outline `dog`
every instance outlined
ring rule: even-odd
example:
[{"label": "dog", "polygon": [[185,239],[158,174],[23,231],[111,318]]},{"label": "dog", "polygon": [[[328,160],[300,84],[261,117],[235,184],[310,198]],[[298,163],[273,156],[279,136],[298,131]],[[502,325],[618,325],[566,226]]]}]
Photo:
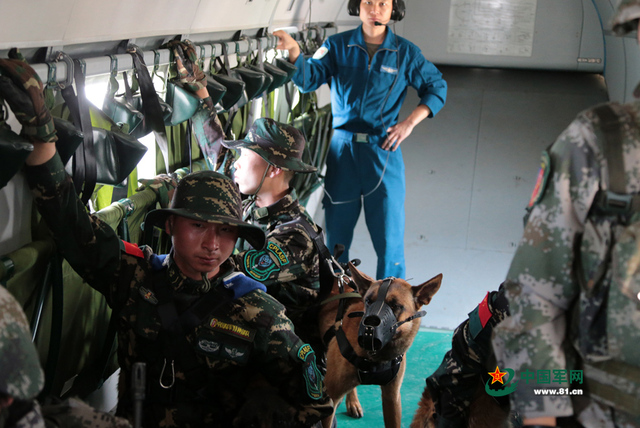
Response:
[{"label": "dog", "polygon": [[323,304],[318,315],[320,333],[326,338],[327,331],[333,330],[336,335],[327,342],[325,383],[327,392],[334,402],[333,415],[323,420],[323,428],[330,428],[335,415],[336,408],[345,395],[349,393],[348,404],[351,412],[362,412],[355,389],[359,384],[377,384],[381,386],[384,421],[386,428],[401,428],[401,409],[400,390],[406,367],[405,354],[411,345],[419,329],[422,306],[427,305],[440,287],[442,278],[440,274],[418,286],[412,286],[404,280],[395,278],[375,280],[356,269],[350,262],[347,267],[352,277],[343,274],[337,277],[327,303]]},{"label": "dog", "polygon": [[[508,305],[502,286],[498,290],[487,293],[484,299],[454,331],[451,350],[446,353],[440,366],[427,380],[427,385],[424,389],[410,428],[433,428],[437,426],[436,419],[441,418],[447,420],[453,425],[474,428],[510,428],[519,424],[517,414],[509,410],[509,396],[489,396],[485,388],[490,378],[489,374],[497,365],[491,342],[493,328],[508,315]],[[472,328],[471,317],[477,320]]]}]

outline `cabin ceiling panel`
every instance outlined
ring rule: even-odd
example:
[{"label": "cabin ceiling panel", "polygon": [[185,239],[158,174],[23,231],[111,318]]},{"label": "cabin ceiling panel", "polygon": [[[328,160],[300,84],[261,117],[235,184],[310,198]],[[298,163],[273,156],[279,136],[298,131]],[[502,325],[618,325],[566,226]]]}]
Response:
[{"label": "cabin ceiling panel", "polygon": [[237,30],[251,28],[267,27],[271,18],[274,9],[279,0],[236,0],[232,1],[220,0],[200,1],[192,22],[191,33]]},{"label": "cabin ceiling panel", "polygon": [[17,46],[24,47],[38,47],[43,45],[56,45],[62,43],[69,20],[69,12],[73,7],[76,0],[24,0],[19,2],[15,1],[0,1],[0,47],[5,49]]},{"label": "cabin ceiling panel", "polygon": [[84,42],[142,37],[163,34],[180,34],[189,29],[195,15],[199,2],[198,0],[182,0],[178,2],[170,0],[113,0],[102,3],[102,10],[96,13],[96,2],[77,1],[72,11],[65,39],[68,43]]}]

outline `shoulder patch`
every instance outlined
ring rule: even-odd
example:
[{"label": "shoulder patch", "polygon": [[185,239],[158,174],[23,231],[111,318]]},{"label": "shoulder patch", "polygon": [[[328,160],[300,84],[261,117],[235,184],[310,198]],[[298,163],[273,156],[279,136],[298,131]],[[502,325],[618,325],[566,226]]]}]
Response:
[{"label": "shoulder patch", "polygon": [[328,53],[329,49],[325,46],[321,46],[315,53],[314,52],[313,59],[319,60],[323,58]]},{"label": "shoulder patch", "polygon": [[303,375],[305,379],[307,393],[310,398],[314,400],[318,400],[322,398],[323,384],[323,377],[316,365],[315,353],[309,344],[304,344],[299,349],[297,355],[299,359],[303,361],[304,365],[304,370]]},{"label": "shoulder patch", "polygon": [[537,178],[536,183],[529,202],[527,208],[531,208],[537,204],[541,200],[545,190],[548,180],[550,169],[550,158],[548,152],[544,151],[542,155],[540,167]]},{"label": "shoulder patch", "polygon": [[140,258],[144,258],[144,254],[143,251],[139,248],[137,244],[134,244],[121,240],[121,244],[120,246],[122,251],[126,253]]},{"label": "shoulder patch", "polygon": [[281,267],[289,264],[288,257],[280,247],[273,242],[269,241],[265,249],[259,251],[255,250],[250,250],[245,254],[243,262],[243,268],[247,275],[256,280],[261,281],[268,279],[270,275],[274,272],[280,271]]}]

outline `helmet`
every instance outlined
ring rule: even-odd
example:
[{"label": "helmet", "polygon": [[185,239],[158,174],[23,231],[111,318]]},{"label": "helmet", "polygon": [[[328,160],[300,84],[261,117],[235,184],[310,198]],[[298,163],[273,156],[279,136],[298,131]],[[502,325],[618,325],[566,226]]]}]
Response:
[{"label": "helmet", "polygon": [[638,19],[640,19],[640,0],[621,0],[616,10],[612,23],[612,30],[618,35],[623,35],[632,31],[637,30],[638,24]]},{"label": "helmet", "polygon": [[235,141],[225,141],[222,143],[225,147],[235,149],[239,148],[252,150],[259,155],[270,164],[282,169],[287,170],[304,173],[316,172],[316,168],[303,162],[302,157],[305,145],[305,140],[301,132],[292,126],[277,122],[269,118],[260,118],[255,121],[248,131],[244,139]]},{"label": "helmet", "polygon": [[16,300],[4,287],[0,286],[0,393],[6,394],[18,399],[27,400],[35,398],[44,386],[44,374],[41,367],[36,349],[31,340],[31,332],[25,315],[20,304]]},{"label": "helmet", "polygon": [[242,221],[241,197],[236,184],[228,177],[213,171],[206,170],[189,174],[180,180],[172,198],[169,208],[154,210],[148,213],[145,219],[145,234],[151,230],[151,226],[162,226],[169,215],[176,215],[200,221],[238,226],[239,237],[244,239],[256,249],[261,249],[265,243],[265,235],[261,228]]}]

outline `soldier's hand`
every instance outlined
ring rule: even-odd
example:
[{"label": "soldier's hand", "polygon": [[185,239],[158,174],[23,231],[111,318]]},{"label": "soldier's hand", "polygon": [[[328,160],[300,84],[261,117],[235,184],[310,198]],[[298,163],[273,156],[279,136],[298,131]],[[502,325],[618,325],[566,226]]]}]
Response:
[{"label": "soldier's hand", "polygon": [[165,174],[161,174],[151,179],[141,179],[137,180],[142,184],[137,189],[137,191],[144,191],[142,190],[150,189],[155,192],[158,197],[161,207],[164,208],[168,207],[178,182],[177,177]]},{"label": "soldier's hand", "polygon": [[45,104],[44,86],[36,72],[28,64],[16,48],[9,51],[9,59],[0,59],[0,98],[6,100],[22,127],[21,135],[33,142],[53,142],[57,141],[54,123],[50,112]]},{"label": "soldier's hand", "polygon": [[185,88],[195,93],[199,90],[206,87],[206,76],[198,64],[198,58],[193,44],[189,41],[180,41],[172,40],[161,47],[172,50],[176,65],[176,73],[178,81],[183,84]]}]

